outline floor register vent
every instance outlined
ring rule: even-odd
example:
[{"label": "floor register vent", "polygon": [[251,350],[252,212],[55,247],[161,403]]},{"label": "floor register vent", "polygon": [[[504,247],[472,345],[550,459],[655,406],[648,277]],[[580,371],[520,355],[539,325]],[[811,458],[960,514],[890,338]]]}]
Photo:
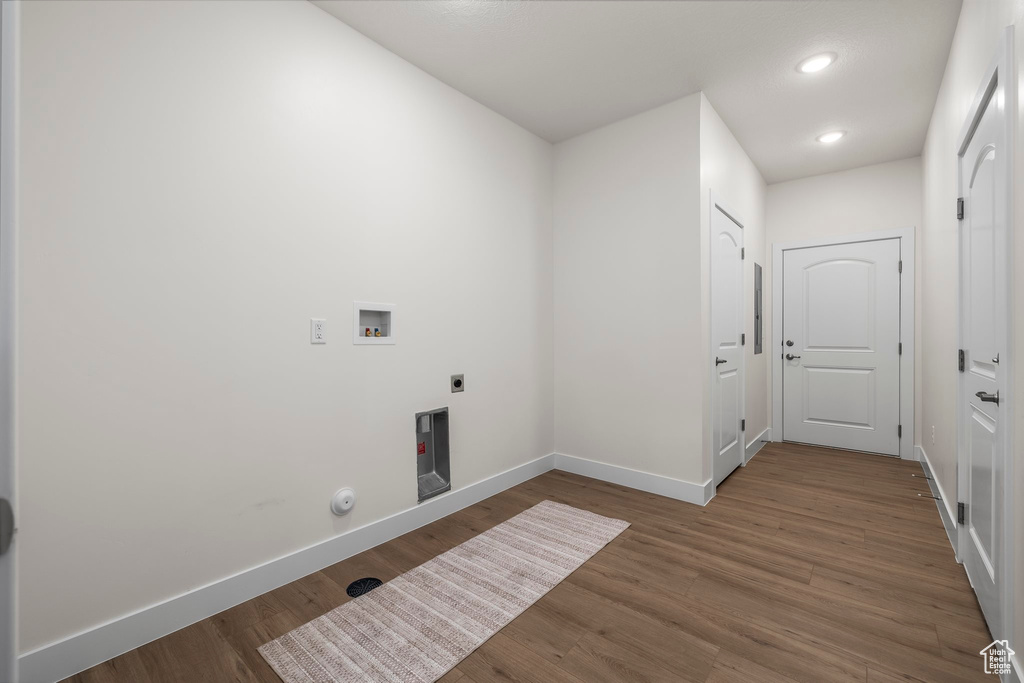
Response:
[{"label": "floor register vent", "polygon": [[348,585],[346,592],[350,597],[355,598],[365,594],[384,584],[380,579],[372,577],[367,577],[356,580]]}]

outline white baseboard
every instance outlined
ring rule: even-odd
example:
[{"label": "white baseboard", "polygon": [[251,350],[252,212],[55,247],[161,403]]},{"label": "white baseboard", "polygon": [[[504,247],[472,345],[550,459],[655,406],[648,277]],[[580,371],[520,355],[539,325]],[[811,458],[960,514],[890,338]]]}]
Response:
[{"label": "white baseboard", "polygon": [[942,499],[935,502],[938,509],[943,525],[955,554],[957,554],[957,543],[958,533],[954,508],[950,507],[955,500],[947,497],[934,473],[930,462],[922,446],[916,445],[915,452],[925,474],[929,479],[928,483],[933,495]]},{"label": "white baseboard", "polygon": [[564,471],[601,480],[699,505],[705,505],[715,493],[712,480],[699,484],[586,459],[580,457],[562,454],[555,454],[555,468]]},{"label": "white baseboard", "polygon": [[20,682],[25,683],[45,683],[61,680],[201,620],[453,513],[553,469],[556,456],[550,454],[489,478],[440,496],[391,516],[152,606],[22,655],[18,659]]},{"label": "white baseboard", "polygon": [[765,428],[762,432],[746,445],[743,465],[745,466],[763,447],[765,443],[771,441],[771,428]]}]

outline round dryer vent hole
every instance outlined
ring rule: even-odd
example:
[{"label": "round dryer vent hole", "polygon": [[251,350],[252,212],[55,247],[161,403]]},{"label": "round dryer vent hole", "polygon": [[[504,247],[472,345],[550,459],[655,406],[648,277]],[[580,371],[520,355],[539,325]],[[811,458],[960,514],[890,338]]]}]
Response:
[{"label": "round dryer vent hole", "polygon": [[353,598],[358,597],[365,594],[382,585],[383,583],[380,579],[372,577],[358,579],[347,586],[346,593]]}]

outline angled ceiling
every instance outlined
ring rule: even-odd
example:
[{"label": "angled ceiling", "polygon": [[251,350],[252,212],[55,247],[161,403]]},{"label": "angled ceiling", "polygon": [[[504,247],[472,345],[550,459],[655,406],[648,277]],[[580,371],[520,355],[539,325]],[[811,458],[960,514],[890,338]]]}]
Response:
[{"label": "angled ceiling", "polygon": [[[558,142],[702,89],[769,183],[914,156],[921,150],[960,10],[961,0],[738,0],[734,1],[562,0],[442,0],[313,0],[318,6],[425,71],[551,142]],[[804,57],[830,51],[839,55],[832,67],[813,75],[797,73],[796,66]],[[845,138],[831,146],[815,142],[816,135],[836,129],[848,131]]]}]

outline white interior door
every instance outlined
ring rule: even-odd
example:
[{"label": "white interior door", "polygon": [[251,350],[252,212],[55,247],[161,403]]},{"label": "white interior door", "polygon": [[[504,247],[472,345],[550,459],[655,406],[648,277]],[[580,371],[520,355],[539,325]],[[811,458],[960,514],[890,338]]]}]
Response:
[{"label": "white interior door", "polygon": [[744,449],[741,421],[743,417],[744,374],[742,345],[743,323],[743,241],[742,226],[716,204],[711,205],[711,342],[713,358],[712,407],[713,480],[716,487],[737,467],[742,464]]},{"label": "white interior door", "polygon": [[783,377],[783,440],[891,455],[900,455],[900,354],[901,240],[897,238],[786,250],[783,254]]},{"label": "white interior door", "polygon": [[1006,116],[1001,85],[992,73],[994,86],[982,99],[972,122],[977,125],[965,138],[958,161],[964,214],[960,224],[960,334],[963,362],[959,386],[959,499],[964,505],[963,524],[959,544],[961,557],[992,633],[999,639],[1003,625],[1004,557],[1004,504],[1006,404],[1007,327],[1009,319],[1007,256],[1008,252],[1008,155],[1013,152],[1006,146]]}]

